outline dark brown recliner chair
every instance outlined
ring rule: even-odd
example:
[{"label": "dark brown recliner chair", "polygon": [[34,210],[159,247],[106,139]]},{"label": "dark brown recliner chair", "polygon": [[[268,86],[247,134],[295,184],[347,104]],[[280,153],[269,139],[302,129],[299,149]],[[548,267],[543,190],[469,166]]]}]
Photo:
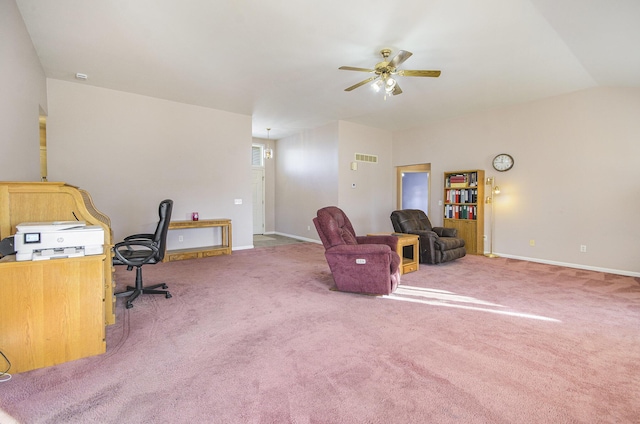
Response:
[{"label": "dark brown recliner chair", "polygon": [[460,258],[466,255],[465,243],[464,239],[457,237],[457,229],[453,228],[433,227],[425,213],[421,210],[413,209],[405,209],[392,212],[391,219],[395,232],[419,235],[420,255],[420,262],[428,264],[437,264]]}]

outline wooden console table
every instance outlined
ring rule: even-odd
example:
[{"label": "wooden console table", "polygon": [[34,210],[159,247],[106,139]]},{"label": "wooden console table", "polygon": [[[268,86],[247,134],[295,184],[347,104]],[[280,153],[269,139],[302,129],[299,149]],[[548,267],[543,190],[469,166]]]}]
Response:
[{"label": "wooden console table", "polygon": [[163,262],[174,261],[207,257],[222,255],[231,254],[232,250],[232,225],[230,219],[206,219],[195,221],[190,220],[176,221],[171,221],[168,228],[170,230],[215,227],[220,227],[222,231],[222,239],[220,245],[214,245],[191,248],[183,249],[179,249],[167,251]]}]

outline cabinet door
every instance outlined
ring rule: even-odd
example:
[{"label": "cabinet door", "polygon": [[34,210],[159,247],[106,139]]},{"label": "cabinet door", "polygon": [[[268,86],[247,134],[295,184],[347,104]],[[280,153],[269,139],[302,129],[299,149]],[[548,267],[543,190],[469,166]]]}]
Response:
[{"label": "cabinet door", "polygon": [[0,346],[12,363],[11,372],[19,373],[106,352],[104,312],[104,254],[78,258],[15,262],[0,262],[0,299],[10,299],[0,310]]},{"label": "cabinet door", "polygon": [[481,254],[482,252],[477,252],[477,226],[475,221],[460,221],[458,228],[458,235],[465,240],[465,244],[466,248],[468,254]]},{"label": "cabinet door", "polygon": [[479,246],[478,239],[477,222],[474,220],[449,220],[447,219],[444,226],[450,228],[455,228],[458,232],[458,237],[465,240],[465,246],[467,254],[482,254],[483,252]]}]

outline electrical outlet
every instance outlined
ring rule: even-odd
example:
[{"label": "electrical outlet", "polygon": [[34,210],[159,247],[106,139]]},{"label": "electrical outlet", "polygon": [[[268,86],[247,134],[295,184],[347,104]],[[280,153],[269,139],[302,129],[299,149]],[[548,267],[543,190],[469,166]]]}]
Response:
[{"label": "electrical outlet", "polygon": [[183,236],[181,235],[178,236],[178,241],[181,242],[185,241],[183,240]]},{"label": "electrical outlet", "polygon": [[531,246],[535,246],[535,241],[536,240],[532,239],[529,241],[529,245]]},{"label": "electrical outlet", "polygon": [[307,228],[307,231],[310,231],[311,229],[309,225]]},{"label": "electrical outlet", "polygon": [[580,252],[585,253],[587,252],[587,246],[585,245],[580,245]]}]

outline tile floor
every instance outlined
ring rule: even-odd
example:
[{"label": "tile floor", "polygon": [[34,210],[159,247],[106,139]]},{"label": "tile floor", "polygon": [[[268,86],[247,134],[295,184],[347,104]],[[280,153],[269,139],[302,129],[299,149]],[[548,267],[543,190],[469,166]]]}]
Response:
[{"label": "tile floor", "polygon": [[274,234],[269,234],[267,235],[254,235],[253,240],[254,248],[273,246],[288,244],[300,243],[304,242],[304,241],[280,235]]}]

